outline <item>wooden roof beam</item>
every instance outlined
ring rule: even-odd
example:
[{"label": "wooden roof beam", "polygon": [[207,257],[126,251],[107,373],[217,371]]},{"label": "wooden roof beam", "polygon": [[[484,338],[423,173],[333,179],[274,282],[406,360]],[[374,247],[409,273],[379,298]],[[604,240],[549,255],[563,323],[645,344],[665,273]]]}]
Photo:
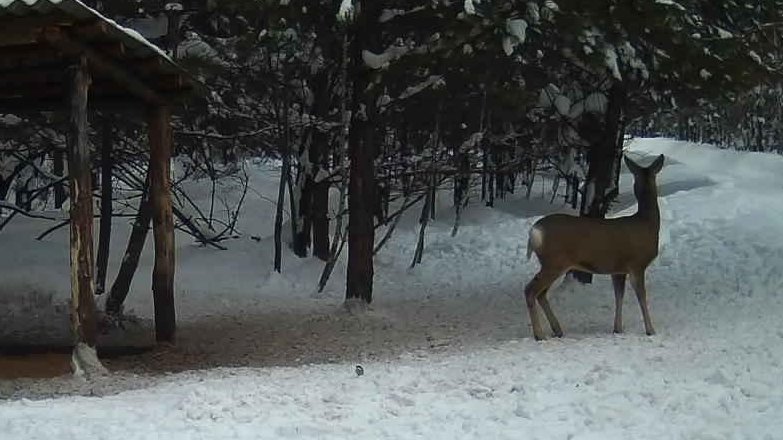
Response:
[{"label": "wooden roof beam", "polygon": [[[8,113],[20,115],[23,114],[38,114],[41,112],[61,112],[63,107],[63,90],[61,87],[56,95],[50,95],[32,100],[28,97],[6,98],[0,97],[0,114]],[[129,99],[125,96],[90,96],[90,108],[93,110],[110,111],[117,114],[137,115],[148,107],[137,99]]]},{"label": "wooden roof beam", "polygon": [[43,41],[71,56],[77,57],[82,55],[86,56],[91,67],[115,81],[119,85],[125,88],[131,93],[147,103],[155,105],[165,105],[166,101],[160,94],[139,79],[126,69],[84,44],[69,37],[58,27],[45,28],[41,36]]},{"label": "wooden roof beam", "polygon": [[54,26],[69,26],[73,24],[75,20],[73,17],[65,13],[50,13],[43,15],[34,15],[18,17],[16,16],[6,16],[0,19],[0,28],[7,30],[23,30],[32,28],[40,30],[45,27]]},{"label": "wooden roof beam", "polygon": [[94,46],[98,52],[109,56],[113,58],[120,58],[125,56],[126,52],[126,47],[121,43],[102,43]]},{"label": "wooden roof beam", "polygon": [[105,37],[109,34],[108,24],[100,21],[90,23],[77,25],[72,26],[72,31],[75,36],[89,40]]}]

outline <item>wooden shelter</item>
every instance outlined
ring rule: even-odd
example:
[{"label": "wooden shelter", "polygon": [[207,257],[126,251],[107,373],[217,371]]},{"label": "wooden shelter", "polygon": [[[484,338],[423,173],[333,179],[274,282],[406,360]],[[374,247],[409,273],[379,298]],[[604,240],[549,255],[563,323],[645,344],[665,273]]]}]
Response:
[{"label": "wooden shelter", "polygon": [[0,0],[0,114],[42,110],[66,110],[70,113],[67,145],[71,207],[70,239],[72,320],[76,360],[79,348],[95,348],[97,335],[93,254],[93,214],[90,151],[88,143],[88,105],[106,111],[143,110],[148,122],[150,153],[149,170],[155,256],[152,287],[154,298],[156,340],[173,342],[175,335],[174,280],[174,232],[170,188],[170,163],[172,152],[171,116],[173,105],[196,88],[196,82],[164,53],[132,30],[124,28],[77,0]]}]

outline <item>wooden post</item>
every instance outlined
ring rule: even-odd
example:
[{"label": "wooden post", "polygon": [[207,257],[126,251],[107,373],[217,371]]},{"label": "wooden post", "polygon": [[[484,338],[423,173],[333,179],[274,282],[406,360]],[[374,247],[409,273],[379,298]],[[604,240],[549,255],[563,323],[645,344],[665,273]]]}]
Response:
[{"label": "wooden post", "polygon": [[93,220],[91,165],[87,131],[88,127],[87,110],[88,93],[91,81],[86,57],[82,56],[77,64],[69,68],[70,84],[69,106],[70,112],[67,142],[68,146],[69,179],[71,200],[70,217],[71,313],[74,342],[73,368],[75,373],[92,373],[103,369],[95,354],[97,335],[96,308],[94,299]]},{"label": "wooden post", "polygon": [[156,106],[150,109],[148,116],[148,123],[150,147],[150,159],[149,170],[155,257],[152,281],[156,335],[157,342],[175,342],[176,319],[174,299],[174,267],[175,261],[173,212],[172,208],[170,166],[172,151],[171,110],[166,106]]}]

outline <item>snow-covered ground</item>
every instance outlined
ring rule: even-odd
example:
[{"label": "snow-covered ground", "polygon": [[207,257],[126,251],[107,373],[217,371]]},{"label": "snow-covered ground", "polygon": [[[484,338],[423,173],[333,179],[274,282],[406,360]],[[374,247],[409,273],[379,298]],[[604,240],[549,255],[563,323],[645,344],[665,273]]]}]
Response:
[{"label": "snow-covered ground", "polygon": [[[106,360],[114,375],[89,382],[72,379],[0,381],[0,439],[168,439],[213,438],[338,439],[348,438],[637,439],[783,439],[783,330],[778,324],[783,313],[783,156],[741,153],[659,139],[642,139],[634,141],[630,154],[643,162],[662,152],[668,159],[659,179],[663,222],[660,255],[648,273],[651,309],[658,335],[645,337],[634,294],[626,295],[624,335],[612,335],[613,302],[610,281],[601,276],[589,287],[566,281],[551,296],[567,337],[539,343],[532,341],[521,290],[538,266],[524,255],[528,227],[546,204],[514,198],[499,202],[495,209],[473,206],[466,214],[458,237],[450,237],[452,219],[445,196],[428,236],[423,264],[410,271],[417,213],[411,213],[376,260],[376,298],[370,311],[354,315],[342,310],[342,265],[324,294],[313,294],[321,263],[285,256],[283,275],[271,273],[271,205],[264,195],[275,194],[274,174],[254,175],[254,194],[241,226],[247,237],[230,243],[228,252],[199,248],[179,237],[177,287],[180,324],[178,345],[143,355]],[[0,285],[0,338],[68,338],[63,305],[68,289],[66,230],[41,243],[33,238],[43,227],[27,221],[13,223],[0,235],[2,278]],[[143,317],[150,316],[150,257],[147,253],[127,306]],[[634,211],[630,174],[623,173],[619,214]],[[124,231],[113,242],[118,253],[124,245]],[[363,365],[365,375],[357,376],[354,366]],[[31,328],[49,329],[31,337]],[[251,235],[263,237],[260,243],[246,238]]]}]

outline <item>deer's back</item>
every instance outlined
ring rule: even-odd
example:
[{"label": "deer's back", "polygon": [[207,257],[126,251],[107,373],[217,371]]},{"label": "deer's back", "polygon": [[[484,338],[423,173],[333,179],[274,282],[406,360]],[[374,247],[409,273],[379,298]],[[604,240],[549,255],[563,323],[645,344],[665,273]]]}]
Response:
[{"label": "deer's back", "polygon": [[626,273],[647,267],[658,254],[658,221],[637,216],[622,217],[613,219],[598,219],[572,216],[564,214],[554,214],[543,218],[534,224],[531,232],[538,235],[532,250],[542,263],[567,269],[581,269],[589,272],[606,274],[615,273]]}]

